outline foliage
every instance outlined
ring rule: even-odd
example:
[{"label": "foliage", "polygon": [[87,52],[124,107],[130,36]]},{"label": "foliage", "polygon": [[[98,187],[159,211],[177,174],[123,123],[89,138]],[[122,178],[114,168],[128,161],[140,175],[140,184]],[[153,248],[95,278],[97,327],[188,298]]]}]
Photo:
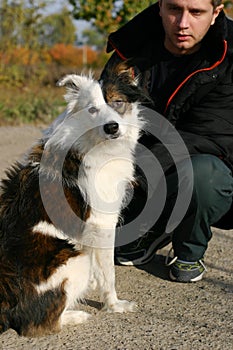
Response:
[{"label": "foliage", "polygon": [[52,14],[47,16],[42,19],[41,24],[41,32],[39,38],[40,45],[45,46],[52,46],[58,43],[62,43],[68,45],[73,44],[77,41],[76,34],[76,28],[72,21],[71,15],[65,6],[61,11],[62,12]]},{"label": "foliage", "polygon": [[229,17],[230,16],[232,19],[233,17],[233,0],[226,0],[225,2],[224,0],[224,5],[225,11]]},{"label": "foliage", "polygon": [[82,32],[82,35],[86,44],[92,46],[96,47],[96,49],[101,50],[103,49],[106,43],[106,38],[98,31],[94,28],[92,27],[88,29],[87,29]]},{"label": "foliage", "polygon": [[71,45],[57,44],[49,50],[49,52],[54,62],[56,62],[61,65],[73,67],[80,67],[80,62],[82,66],[83,60],[83,49],[87,50],[86,51],[87,59],[88,64],[91,65],[95,62],[97,55],[97,53],[90,48],[89,47],[85,48],[78,48]]},{"label": "foliage", "polygon": [[18,1],[4,0],[0,2],[0,21],[1,25],[0,36],[0,47],[5,48],[6,42],[9,48],[14,45],[18,45],[30,48],[37,49],[38,45],[38,37],[40,29],[39,25],[42,15],[42,11],[45,7],[45,3],[41,1],[37,0],[31,0],[27,2],[22,0]]},{"label": "foliage", "polygon": [[37,52],[21,47],[16,47],[9,52],[5,53],[0,51],[0,61],[4,62],[4,66],[0,67],[0,84],[16,86],[23,86],[33,82],[37,84],[45,85],[52,84],[64,74],[71,72],[76,72],[83,69],[84,66],[91,67],[103,66],[108,58],[103,54],[98,52],[87,46],[80,48],[71,45],[67,45],[60,43],[62,44],[57,44],[50,48],[44,49]]},{"label": "foliage", "polygon": [[155,2],[155,0],[141,0],[143,1],[127,0],[122,1],[116,0],[68,0],[73,7],[73,14],[76,19],[84,19],[91,22],[98,30],[101,33],[105,35],[115,30],[120,26],[124,24],[139,12],[148,6]]},{"label": "foliage", "polygon": [[[51,4],[54,0],[0,0],[0,125],[6,124],[35,123],[48,123],[58,115],[64,108],[64,101],[62,95],[62,89],[55,88],[56,81],[65,74],[82,72],[84,67],[93,68],[97,78],[108,58],[103,49],[106,41],[107,33],[116,30],[144,8],[155,2],[148,0],[137,1],[133,0],[67,0],[73,7],[73,13],[76,18],[88,20],[93,26],[83,32],[85,45],[81,47],[73,46],[77,42],[76,29],[73,23],[71,15],[65,7],[58,13],[46,15],[46,6]],[[225,9],[228,15],[233,17],[233,0],[226,0]],[[93,50],[93,45],[98,50]]]},{"label": "foliage", "polygon": [[[127,22],[138,13],[150,5],[156,2],[156,0],[143,0],[139,1],[131,0],[123,0],[125,1],[117,0],[69,0],[69,2],[73,7],[73,16],[77,19],[83,19],[88,21],[94,25],[101,34],[105,35],[105,36],[111,32],[116,30]],[[225,0],[224,3],[228,13],[233,14],[233,0]]]},{"label": "foliage", "polygon": [[62,42],[66,44],[74,44],[76,40],[76,29],[73,23],[73,20],[68,10],[64,7],[59,13],[55,13],[48,16],[43,15],[49,2],[45,2],[41,0],[28,0],[30,1],[22,0],[15,1],[7,0],[2,0],[0,3],[0,49],[11,47],[16,45],[25,47],[36,50],[44,46],[51,46],[58,42]]},{"label": "foliage", "polygon": [[49,87],[41,89],[41,87],[30,86],[22,90],[14,87],[0,88],[0,125],[17,125],[26,123],[41,124],[48,124],[64,110],[65,106],[64,100],[62,96],[64,92],[59,88],[53,88]]},{"label": "foliage", "polygon": [[97,52],[88,47],[80,48],[73,46],[76,41],[76,29],[74,25],[72,17],[67,9],[63,8],[60,12],[49,15],[45,15],[46,6],[53,1],[51,0],[45,2],[41,0],[0,0],[0,83],[5,85],[22,86],[29,84],[33,81],[40,84],[53,84],[56,79],[65,72],[83,67],[84,64],[88,66],[95,64],[98,59]]}]

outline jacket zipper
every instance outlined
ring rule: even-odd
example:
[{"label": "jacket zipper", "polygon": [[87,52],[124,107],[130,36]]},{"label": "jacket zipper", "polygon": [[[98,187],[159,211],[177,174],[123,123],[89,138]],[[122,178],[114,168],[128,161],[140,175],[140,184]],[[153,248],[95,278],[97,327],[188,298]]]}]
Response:
[{"label": "jacket zipper", "polygon": [[219,65],[221,64],[224,59],[226,55],[227,49],[227,42],[228,41],[224,40],[224,51],[222,57],[215,63],[210,67],[206,68],[203,68],[195,71],[185,78],[176,89],[172,94],[168,100],[166,107],[164,111],[164,115],[165,115],[168,109],[168,108],[172,101],[175,96],[178,92],[189,79],[196,74],[201,72],[208,71],[209,71],[215,68]]}]

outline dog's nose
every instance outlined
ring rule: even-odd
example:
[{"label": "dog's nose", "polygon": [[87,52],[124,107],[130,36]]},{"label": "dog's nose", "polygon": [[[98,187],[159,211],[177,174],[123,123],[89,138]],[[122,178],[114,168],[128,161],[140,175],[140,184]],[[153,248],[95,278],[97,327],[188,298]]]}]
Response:
[{"label": "dog's nose", "polygon": [[109,123],[104,125],[104,127],[103,127],[106,134],[113,135],[117,133],[119,129],[119,124],[115,122],[111,122]]}]

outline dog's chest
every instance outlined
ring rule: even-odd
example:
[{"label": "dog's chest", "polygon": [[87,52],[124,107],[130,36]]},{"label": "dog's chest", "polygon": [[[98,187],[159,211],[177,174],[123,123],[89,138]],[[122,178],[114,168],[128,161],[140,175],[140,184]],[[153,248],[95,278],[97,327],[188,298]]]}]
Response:
[{"label": "dog's chest", "polygon": [[92,207],[98,204],[109,203],[115,203],[118,205],[120,205],[125,195],[126,189],[129,182],[133,180],[133,173],[134,171],[132,159],[129,157],[108,157],[99,156],[99,157],[91,160],[90,158],[85,160],[86,164],[91,164],[91,166],[85,166],[82,171],[79,180],[79,184],[85,194],[88,198]]}]

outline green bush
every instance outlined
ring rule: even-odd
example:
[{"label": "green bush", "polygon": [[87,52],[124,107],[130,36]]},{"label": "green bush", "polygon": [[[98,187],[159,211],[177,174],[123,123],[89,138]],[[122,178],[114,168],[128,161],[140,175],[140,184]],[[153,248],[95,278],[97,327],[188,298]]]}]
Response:
[{"label": "green bush", "polygon": [[46,87],[34,88],[36,87],[28,88],[20,88],[0,87],[0,125],[17,125],[30,123],[37,124],[48,124],[60,114],[65,108],[65,103],[62,94],[65,90],[58,88]]}]

